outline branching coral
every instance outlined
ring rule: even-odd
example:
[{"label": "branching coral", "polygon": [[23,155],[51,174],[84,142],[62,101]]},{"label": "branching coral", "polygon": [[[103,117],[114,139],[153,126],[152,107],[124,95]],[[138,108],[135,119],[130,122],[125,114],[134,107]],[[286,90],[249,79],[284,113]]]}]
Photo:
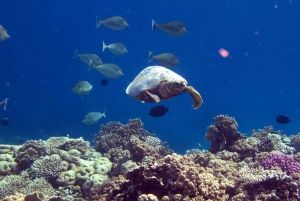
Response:
[{"label": "branching coral", "polygon": [[238,124],[237,123],[235,119],[235,118],[227,116],[228,115],[219,115],[215,117],[216,123],[208,127],[206,133],[206,140],[212,143],[209,150],[213,153],[217,153],[218,151],[227,150],[232,146],[234,142],[238,140],[243,138],[243,137],[240,132],[237,131]]},{"label": "branching coral", "polygon": [[56,195],[56,191],[54,189],[44,178],[40,178],[32,180],[29,177],[28,173],[24,171],[19,175],[15,175],[5,176],[0,182],[0,199],[4,198],[4,197],[9,195],[13,195],[18,192],[26,195],[28,194],[32,194],[36,192],[40,192],[45,195],[52,196]]},{"label": "branching coral", "polygon": [[[149,136],[145,139],[147,140],[148,138],[148,141],[145,142],[141,140],[134,136],[132,136],[129,142],[129,150],[131,154],[132,158],[132,160],[138,162],[142,161],[143,158],[147,156],[151,156],[157,159],[161,158],[161,156],[164,156],[172,153],[172,151],[163,145],[163,144],[156,140],[157,141],[153,140],[156,139],[154,137],[150,138],[151,139],[150,143],[152,143],[153,144],[149,144]],[[154,145],[155,143],[155,147]]]},{"label": "branching coral", "polygon": [[129,141],[132,136],[136,136],[140,139],[145,140],[146,137],[150,135],[147,131],[142,128],[143,124],[140,119],[130,119],[126,125],[121,124],[123,123],[113,121],[108,123],[105,125],[101,125],[100,127],[100,131],[99,135],[95,135],[94,142],[95,140],[95,149],[101,152],[106,152],[111,148],[119,147],[124,148],[126,148]]},{"label": "branching coral", "polygon": [[168,146],[159,139],[155,137],[142,128],[143,124],[140,119],[130,119],[126,125],[124,125],[119,122],[110,122],[100,127],[100,135],[96,135],[94,139],[95,143],[96,143],[95,147],[98,151],[102,152],[104,156],[108,157],[115,165],[112,171],[111,175],[117,176],[120,173],[122,164],[129,160],[136,162],[141,162],[144,157],[151,156],[158,159],[164,156],[173,152]]},{"label": "branching coral", "polygon": [[33,140],[29,140],[25,142],[18,151],[16,157],[16,161],[22,170],[24,170],[30,167],[31,164],[36,160],[43,156],[45,156],[49,155],[50,147],[42,140],[37,140],[39,141]]},{"label": "branching coral", "polygon": [[58,177],[61,170],[60,162],[61,162],[60,158],[58,156],[52,155],[50,156],[45,156],[44,158],[36,160],[31,167],[31,172],[33,175],[33,176],[38,178],[42,177],[49,181],[55,180]]},{"label": "branching coral", "polygon": [[273,167],[277,167],[288,174],[296,173],[300,173],[300,163],[294,161],[292,157],[282,154],[273,154],[263,159],[262,159],[260,163],[264,168],[269,170],[270,169]]},{"label": "branching coral", "polygon": [[300,152],[300,133],[296,134],[298,135],[293,135],[289,138],[291,138],[291,145],[295,148],[297,152]]}]

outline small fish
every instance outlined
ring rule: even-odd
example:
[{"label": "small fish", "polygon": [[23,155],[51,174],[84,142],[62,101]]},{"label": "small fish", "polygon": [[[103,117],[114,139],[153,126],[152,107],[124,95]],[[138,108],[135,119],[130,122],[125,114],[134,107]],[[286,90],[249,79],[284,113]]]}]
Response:
[{"label": "small fish", "polygon": [[87,160],[91,157],[88,155],[80,155],[80,158],[86,160]]},{"label": "small fish", "polygon": [[66,134],[65,132],[64,137],[70,138],[70,136],[67,132]]},{"label": "small fish", "polygon": [[185,26],[182,22],[176,21],[171,21],[158,25],[152,18],[152,32],[158,28],[165,32],[166,33],[173,36],[180,36],[188,32]]},{"label": "small fish", "polygon": [[8,34],[6,29],[1,25],[0,26],[0,41],[2,41],[10,38],[10,35]]},{"label": "small fish", "polygon": [[103,40],[103,51],[102,51],[103,53],[105,49],[107,49],[112,53],[116,55],[123,55],[127,53],[128,53],[128,52],[125,46],[121,43],[114,43],[110,44],[107,46]]},{"label": "small fish", "polygon": [[103,64],[102,60],[98,55],[94,54],[81,54],[81,56],[76,48],[74,49],[76,50],[74,55],[73,58],[75,58],[79,57],[83,62],[89,66],[89,67],[88,71],[92,70],[94,67],[99,65]]},{"label": "small fish", "polygon": [[276,123],[277,122],[281,124],[286,124],[290,122],[291,122],[289,118],[285,116],[281,115],[278,115],[276,119]]},{"label": "small fish", "polygon": [[160,64],[166,67],[170,67],[177,66],[175,65],[179,64],[179,61],[178,60],[173,54],[169,53],[164,53],[157,55],[156,56],[152,54],[153,53],[149,51],[149,59],[148,63],[152,61],[153,59],[157,60]]},{"label": "small fish", "polygon": [[6,110],[7,102],[9,98],[5,98],[1,103],[0,101],[0,107],[1,107],[5,110]]},{"label": "small fish", "polygon": [[96,28],[100,27],[101,23],[102,24],[109,28],[113,30],[122,30],[129,26],[128,24],[122,17],[116,16],[106,19],[102,21],[100,19],[97,15],[96,17]]},{"label": "small fish", "polygon": [[84,117],[82,121],[83,123],[91,125],[89,124],[93,124],[97,122],[103,117],[105,117],[106,119],[105,112],[106,108],[103,113],[97,112],[91,112],[89,113],[85,116]]},{"label": "small fish", "polygon": [[95,66],[95,69],[105,76],[108,77],[113,78],[117,78],[124,75],[121,70],[117,65],[108,63],[109,64],[104,64],[97,66]]},{"label": "small fish", "polygon": [[74,87],[73,86],[71,90],[76,93],[80,95],[86,95],[91,91],[93,87],[89,82],[85,81],[81,81],[77,83],[76,83]]},{"label": "small fish", "polygon": [[106,86],[108,84],[108,80],[106,79],[102,79],[101,81],[101,85]]},{"label": "small fish", "polygon": [[3,126],[5,126],[9,125],[9,118],[3,118],[5,119],[1,119],[0,122]]},{"label": "small fish", "polygon": [[166,112],[169,112],[169,107],[161,106],[157,106],[153,107],[150,111],[149,115],[150,115],[154,117],[160,117],[166,114]]}]

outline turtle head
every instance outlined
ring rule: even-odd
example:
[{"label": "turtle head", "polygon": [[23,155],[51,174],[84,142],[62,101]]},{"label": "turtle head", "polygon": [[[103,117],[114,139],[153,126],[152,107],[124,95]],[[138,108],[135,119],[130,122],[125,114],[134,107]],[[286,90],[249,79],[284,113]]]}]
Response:
[{"label": "turtle head", "polygon": [[167,99],[168,99],[180,94],[185,91],[186,85],[186,83],[182,81],[183,82],[172,81],[168,81],[164,80],[159,84],[158,91],[159,97],[164,100]]},{"label": "turtle head", "polygon": [[192,86],[188,86],[187,85],[186,90],[191,96],[194,102],[192,106],[195,109],[197,109],[202,105],[203,101],[201,96],[199,92],[195,90]]},{"label": "turtle head", "polygon": [[187,85],[183,82],[169,82],[166,84],[166,88],[170,94],[175,95],[180,94],[185,90],[186,86]]}]

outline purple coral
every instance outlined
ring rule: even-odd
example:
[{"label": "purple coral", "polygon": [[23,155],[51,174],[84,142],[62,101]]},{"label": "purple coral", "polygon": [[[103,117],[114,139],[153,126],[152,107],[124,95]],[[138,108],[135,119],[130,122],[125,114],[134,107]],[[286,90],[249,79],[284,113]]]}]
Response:
[{"label": "purple coral", "polygon": [[279,168],[283,171],[289,175],[289,174],[296,173],[300,173],[300,163],[297,162],[293,160],[293,158],[287,155],[281,154],[273,154],[260,161],[260,163],[264,168],[265,169],[270,169],[275,166]]}]

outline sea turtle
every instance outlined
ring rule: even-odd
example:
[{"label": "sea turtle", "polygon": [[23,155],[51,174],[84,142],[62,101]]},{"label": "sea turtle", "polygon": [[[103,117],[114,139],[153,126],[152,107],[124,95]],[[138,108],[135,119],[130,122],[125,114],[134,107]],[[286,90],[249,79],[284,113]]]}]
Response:
[{"label": "sea turtle", "polygon": [[187,86],[187,82],[184,78],[172,71],[164,67],[158,66],[149,66],[140,72],[136,77],[129,85],[126,90],[127,94],[132,97],[143,102],[147,102],[151,103],[169,99],[178,95],[184,92],[188,92],[191,96],[194,102],[192,106],[195,109],[199,108],[203,102],[200,94],[191,86]]}]

